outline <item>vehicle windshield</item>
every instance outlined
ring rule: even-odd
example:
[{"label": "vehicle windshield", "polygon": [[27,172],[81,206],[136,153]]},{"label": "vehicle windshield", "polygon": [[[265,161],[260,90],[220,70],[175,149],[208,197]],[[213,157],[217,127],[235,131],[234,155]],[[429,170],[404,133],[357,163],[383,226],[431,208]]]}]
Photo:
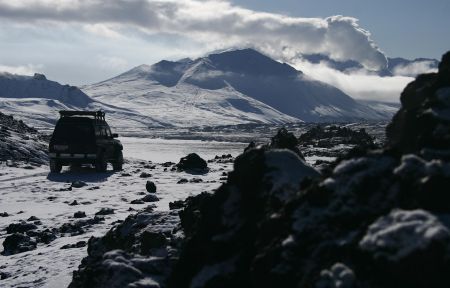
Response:
[{"label": "vehicle windshield", "polygon": [[92,141],[94,133],[93,132],[93,127],[87,123],[57,123],[53,136],[53,139],[57,141],[62,141],[70,143],[77,143],[89,141]]}]

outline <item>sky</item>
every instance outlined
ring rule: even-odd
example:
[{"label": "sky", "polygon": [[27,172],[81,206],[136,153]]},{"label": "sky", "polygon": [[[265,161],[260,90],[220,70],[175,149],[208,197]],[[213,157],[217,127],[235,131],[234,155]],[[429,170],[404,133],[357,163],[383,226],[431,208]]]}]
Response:
[{"label": "sky", "polygon": [[[371,93],[370,85],[368,93],[348,86],[349,79],[335,71],[330,71],[325,67],[306,67],[294,59],[301,53],[323,53],[337,60],[356,60],[369,69],[379,69],[386,65],[386,56],[399,56],[409,58],[424,57],[439,58],[450,46],[450,38],[446,30],[450,25],[450,0],[419,1],[415,0],[370,1],[366,0],[285,0],[276,1],[262,0],[15,0],[0,0],[0,70],[17,74],[31,75],[35,72],[43,73],[50,79],[66,84],[79,85],[94,83],[110,78],[141,64],[152,64],[163,59],[175,60],[186,57],[196,58],[211,51],[233,47],[253,47],[280,61],[287,62],[307,71],[316,78],[337,86],[357,98],[393,98],[410,78],[381,79],[390,83],[385,86],[394,87],[386,94]],[[361,88],[369,82],[377,86],[376,77],[358,74],[366,79],[360,83]]]}]

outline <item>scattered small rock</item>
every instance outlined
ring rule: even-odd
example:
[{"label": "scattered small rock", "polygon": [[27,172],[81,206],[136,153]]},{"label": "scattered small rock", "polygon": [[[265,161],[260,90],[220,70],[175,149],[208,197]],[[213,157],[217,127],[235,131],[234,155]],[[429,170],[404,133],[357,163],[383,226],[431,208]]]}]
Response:
[{"label": "scattered small rock", "polygon": [[141,199],[144,202],[155,202],[159,201],[159,199],[156,195],[150,194],[149,194],[145,196]]},{"label": "scattered small rock", "polygon": [[78,200],[75,200],[68,205],[73,206],[79,205],[80,204],[76,201]]},{"label": "scattered small rock", "polygon": [[75,212],[73,217],[76,218],[82,218],[86,217],[86,213],[82,211],[79,211]]},{"label": "scattered small rock", "polygon": [[6,212],[2,212],[1,214],[0,212],[0,217],[9,217],[10,215]]},{"label": "scattered small rock", "polygon": [[152,174],[146,172],[142,172],[139,177],[142,178],[147,178],[152,177]]},{"label": "scattered small rock", "polygon": [[41,243],[48,244],[57,238],[56,233],[57,229],[51,229],[53,230],[48,229],[44,229],[46,230],[38,231],[33,230],[26,232],[27,236],[34,237],[37,243]]},{"label": "scattered small rock", "polygon": [[73,183],[72,181],[71,187],[76,188],[81,188],[87,185],[85,182],[81,181],[74,181]]},{"label": "scattered small rock", "polygon": [[41,220],[35,216],[32,216],[28,218],[27,221],[36,221]]},{"label": "scattered small rock", "polygon": [[6,272],[1,272],[0,270],[0,280],[3,280],[8,278],[11,277],[11,274]]},{"label": "scattered small rock", "polygon": [[144,204],[145,202],[141,199],[136,199],[134,200],[133,200],[129,203],[132,204]]},{"label": "scattered small rock", "polygon": [[179,184],[183,184],[188,183],[188,179],[183,178],[181,179],[176,183]]},{"label": "scattered small rock", "polygon": [[189,181],[191,183],[200,183],[204,181],[200,178],[194,178]]},{"label": "scattered small rock", "polygon": [[85,247],[87,245],[86,241],[79,241],[79,242],[72,244],[67,244],[61,247],[60,249],[64,249],[79,248]]},{"label": "scattered small rock", "polygon": [[172,166],[176,164],[177,163],[171,162],[166,162],[161,164],[162,167],[167,167],[165,168]]},{"label": "scattered small rock", "polygon": [[156,191],[156,187],[155,183],[151,181],[147,181],[146,184],[146,190],[150,193],[155,193]]},{"label": "scattered small rock", "polygon": [[97,214],[96,212],[95,215],[107,215],[114,214],[114,209],[110,208],[101,208],[99,212],[98,210]]}]

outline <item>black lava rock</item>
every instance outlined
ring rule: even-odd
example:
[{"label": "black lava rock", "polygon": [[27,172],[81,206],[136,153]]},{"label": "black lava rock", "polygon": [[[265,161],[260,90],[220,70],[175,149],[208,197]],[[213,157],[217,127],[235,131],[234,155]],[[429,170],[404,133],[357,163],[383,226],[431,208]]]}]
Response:
[{"label": "black lava rock", "polygon": [[202,159],[199,155],[195,153],[192,153],[180,159],[179,163],[177,164],[177,168],[178,170],[187,171],[203,171],[207,169],[208,168],[207,163],[204,159]]},{"label": "black lava rock", "polygon": [[79,211],[75,212],[73,217],[76,218],[82,218],[86,217],[86,213],[82,211]]},{"label": "black lava rock", "polygon": [[87,185],[85,182],[81,181],[74,181],[73,183],[72,181],[71,187],[76,188],[81,188]]},{"label": "black lava rock", "polygon": [[2,255],[6,256],[24,252],[29,251],[36,249],[36,241],[35,241],[30,237],[24,234],[20,233],[15,233],[6,237],[3,243],[4,250],[2,253]]},{"label": "black lava rock", "polygon": [[156,195],[150,194],[149,194],[145,196],[141,199],[144,202],[155,202],[159,201],[159,199]]},{"label": "black lava rock", "polygon": [[133,200],[129,203],[132,204],[144,204],[145,202],[141,199],[136,199],[134,200]]},{"label": "black lava rock", "polygon": [[169,209],[171,210],[180,209],[184,207],[184,201],[180,200],[176,200],[178,201],[170,202],[169,203]]},{"label": "black lava rock", "polygon": [[139,177],[142,178],[147,178],[152,177],[152,174],[146,172],[142,172]]},{"label": "black lava rock", "polygon": [[160,248],[167,245],[167,240],[165,236],[161,233],[150,231],[144,230],[146,231],[143,231],[140,237],[140,243],[141,251],[140,251],[142,255],[148,255],[152,249]]},{"label": "black lava rock", "polygon": [[65,249],[80,248],[84,247],[88,244],[87,243],[86,241],[77,241],[79,242],[72,244],[68,244],[64,245],[59,249]]},{"label": "black lava rock", "polygon": [[8,228],[4,229],[6,230],[7,234],[16,233],[24,233],[28,231],[33,230],[38,228],[35,224],[29,223],[22,221],[18,223],[12,223],[6,227]]},{"label": "black lava rock", "polygon": [[31,216],[26,220],[29,221],[37,221],[40,219],[35,216]]},{"label": "black lava rock", "polygon": [[96,212],[95,215],[107,215],[114,214],[114,209],[110,208],[101,208],[100,211]]},{"label": "black lava rock", "polygon": [[147,181],[146,184],[146,188],[147,192],[151,193],[155,193],[157,189],[155,183],[151,181]]}]

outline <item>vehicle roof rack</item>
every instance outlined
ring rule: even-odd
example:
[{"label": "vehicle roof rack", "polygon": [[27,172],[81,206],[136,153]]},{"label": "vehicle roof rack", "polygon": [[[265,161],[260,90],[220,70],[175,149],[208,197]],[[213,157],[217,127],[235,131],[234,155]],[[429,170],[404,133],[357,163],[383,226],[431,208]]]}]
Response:
[{"label": "vehicle roof rack", "polygon": [[65,117],[76,116],[95,116],[93,117],[97,120],[105,120],[105,112],[98,110],[100,111],[73,111],[61,110],[63,111],[59,111],[60,115],[61,118]]}]

